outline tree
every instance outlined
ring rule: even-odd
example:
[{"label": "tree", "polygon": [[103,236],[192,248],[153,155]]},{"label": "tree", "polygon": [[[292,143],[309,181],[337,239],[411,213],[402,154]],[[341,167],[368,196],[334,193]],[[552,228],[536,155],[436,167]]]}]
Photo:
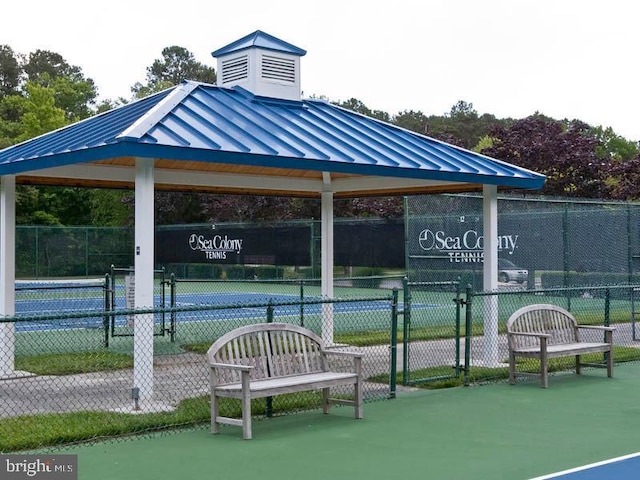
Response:
[{"label": "tree", "polygon": [[22,75],[22,71],[19,58],[10,46],[6,45],[0,45],[0,100],[5,96],[17,94],[19,88]]},{"label": "tree", "polygon": [[97,89],[93,80],[84,76],[80,67],[68,64],[60,54],[44,50],[37,50],[29,54],[28,59],[24,66],[24,72],[28,81],[39,85],[53,89],[56,102],[56,106],[64,110],[67,120],[71,122],[88,117],[94,113],[94,107],[97,96]]},{"label": "tree", "polygon": [[562,122],[539,115],[533,115],[517,121],[509,128],[497,124],[490,132],[492,145],[482,150],[483,154],[545,174],[548,178],[541,192],[546,195],[597,198],[608,198],[610,193],[609,174],[609,163],[596,157],[596,149],[600,144],[596,138],[589,134],[589,126],[581,121]]},{"label": "tree", "polygon": [[127,190],[99,189],[89,189],[90,215],[90,221],[91,225],[100,226],[119,226],[131,224],[134,216],[133,201],[133,196],[131,192]]},{"label": "tree", "polygon": [[624,161],[633,159],[639,152],[638,145],[636,142],[630,141],[616,134],[611,127],[604,128],[601,126],[590,128],[590,134],[594,136],[600,143],[596,148],[596,153],[598,158],[607,160]]},{"label": "tree", "polygon": [[89,225],[91,220],[90,213],[90,189],[70,187],[49,187],[21,186],[16,191],[16,223],[24,225]]},{"label": "tree", "polygon": [[363,102],[355,98],[351,98],[345,101],[339,102],[331,102],[336,105],[363,115],[383,121],[388,122],[390,121],[390,117],[388,113],[383,111],[377,110],[372,110],[367,107]]},{"label": "tree", "polygon": [[393,116],[393,123],[398,126],[417,133],[423,134],[427,134],[428,119],[422,111],[405,110]]},{"label": "tree", "polygon": [[617,162],[613,162],[611,169],[612,177],[611,186],[613,198],[626,201],[635,201],[640,200],[640,153],[634,159]]},{"label": "tree", "polygon": [[490,114],[484,114],[479,116],[472,103],[467,102],[463,100],[460,100],[452,106],[449,112],[441,116],[433,115],[428,118],[427,123],[427,134],[433,137],[455,145],[461,146],[468,149],[474,148],[495,124],[505,125],[509,123],[509,119],[503,120],[499,120],[494,116]]},{"label": "tree", "polygon": [[55,105],[55,93],[53,89],[37,85],[29,81],[25,87],[26,93],[26,97],[18,97],[23,100],[24,104],[22,108],[21,130],[16,140],[20,142],[62,127],[67,123],[64,111]]},{"label": "tree", "polygon": [[194,80],[214,84],[216,81],[216,73],[214,68],[205,65],[197,61],[192,53],[183,47],[177,46],[170,46],[162,49],[162,58],[155,60],[151,66],[147,67],[146,84],[136,83],[131,89],[135,98],[141,98],[179,84],[184,80]]}]

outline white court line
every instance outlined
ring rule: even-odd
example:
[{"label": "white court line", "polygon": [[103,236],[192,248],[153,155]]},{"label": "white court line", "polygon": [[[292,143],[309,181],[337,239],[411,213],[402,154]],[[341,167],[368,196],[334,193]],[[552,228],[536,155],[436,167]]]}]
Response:
[{"label": "white court line", "polygon": [[640,452],[635,453],[626,455],[610,459],[579,467],[537,477],[528,480],[544,480],[556,478],[560,476],[568,474],[582,471],[601,466],[629,459],[640,456]]}]

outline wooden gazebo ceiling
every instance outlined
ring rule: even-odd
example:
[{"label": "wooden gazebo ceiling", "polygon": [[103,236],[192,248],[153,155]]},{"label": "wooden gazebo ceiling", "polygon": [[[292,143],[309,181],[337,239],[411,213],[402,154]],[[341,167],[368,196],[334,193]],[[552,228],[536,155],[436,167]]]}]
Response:
[{"label": "wooden gazebo ceiling", "polygon": [[[184,191],[206,193],[307,197],[313,198],[321,196],[323,172],[311,170],[299,170],[258,166],[221,164],[204,162],[164,159],[156,159],[154,165],[157,173],[163,173],[175,178],[173,182],[156,182],[156,189],[164,191]],[[31,175],[20,175],[16,177],[16,183],[24,185],[47,185],[98,188],[131,189],[135,187],[134,181],[135,161],[134,157],[120,157],[62,169],[41,170]],[[369,182],[370,187],[334,191],[334,197],[339,198],[420,194],[429,194],[478,191],[482,189],[482,185],[473,183],[427,182],[414,186],[409,186],[405,183],[399,184],[397,188],[392,188],[388,177],[380,177],[380,185],[376,187],[376,182]],[[91,178],[80,174],[84,171],[90,172],[94,165],[113,167],[128,170],[130,178]],[[245,186],[219,185],[220,178],[225,176],[242,176],[248,180]],[[356,183],[365,176],[340,173],[331,173],[331,181],[339,184],[341,180],[352,180]],[[211,184],[201,183],[195,184],[191,181],[179,181],[178,174],[183,178],[192,178],[191,174],[210,176]],[[295,189],[296,179],[314,182],[318,185],[317,190]],[[274,179],[283,180],[291,186],[285,190],[280,187],[269,188],[269,181]],[[75,175],[68,175],[70,171],[79,172]]]}]

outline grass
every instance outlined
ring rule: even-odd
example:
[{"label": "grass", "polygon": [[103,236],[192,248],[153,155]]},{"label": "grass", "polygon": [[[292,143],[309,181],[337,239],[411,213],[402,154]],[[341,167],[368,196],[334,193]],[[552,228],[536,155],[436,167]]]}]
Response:
[{"label": "grass", "polygon": [[133,368],[133,359],[132,355],[107,351],[99,351],[72,353],[43,354],[27,356],[20,356],[16,357],[15,366],[17,370],[27,371],[39,375],[66,375],[97,372],[129,368]]},{"label": "grass", "polygon": [[[100,438],[124,436],[155,431],[199,425],[210,421],[210,407],[208,395],[196,398],[183,400],[174,411],[143,414],[131,414],[100,411],[83,411],[67,413],[31,415],[0,419],[0,452],[11,452],[62,445],[75,444]],[[319,407],[321,403],[321,396],[319,392],[299,392],[301,393],[281,395],[273,398],[272,415],[278,415]],[[240,401],[224,398],[220,405],[220,414],[237,419],[241,416]],[[265,415],[267,406],[265,398],[252,401],[252,411],[254,415]]]},{"label": "grass", "polygon": [[[434,389],[447,388],[464,385],[464,371],[456,376],[452,366],[435,366],[411,371],[411,376],[408,380],[408,384],[417,388]],[[471,367],[469,373],[469,380],[471,384],[492,381],[508,379],[508,370],[506,366],[493,368],[485,367]],[[613,353],[616,364],[640,360],[640,350],[632,347],[613,346]],[[549,359],[548,372],[569,371],[575,369],[575,356]],[[517,370],[529,373],[538,373],[540,369],[540,361],[535,359],[517,359]],[[603,363],[601,352],[582,355],[582,361],[588,363]],[[389,384],[389,374],[385,373],[371,377],[368,381]],[[397,384],[402,385],[404,381],[403,372],[399,371],[396,376]],[[413,379],[422,379],[417,382]]]}]

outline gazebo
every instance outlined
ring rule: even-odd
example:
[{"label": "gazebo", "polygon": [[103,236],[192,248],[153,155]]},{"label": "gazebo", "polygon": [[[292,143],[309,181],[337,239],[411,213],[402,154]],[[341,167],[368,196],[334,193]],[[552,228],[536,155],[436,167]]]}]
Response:
[{"label": "gazebo", "polygon": [[[484,289],[497,288],[497,188],[539,189],[546,179],[543,175],[349,111],[322,100],[301,98],[300,60],[306,51],[258,30],[212,53],[217,59],[217,85],[187,81],[175,87],[0,151],[0,316],[14,315],[15,253],[15,184],[124,188],[135,189],[135,308],[153,307],[154,240],[154,190],[168,190],[308,197],[321,198],[322,295],[333,297],[333,198],[483,191],[484,245]],[[141,405],[153,396],[153,329],[152,317],[135,323],[133,387],[139,388]],[[0,377],[10,377],[14,371],[14,331],[12,323],[1,323],[0,328]],[[497,338],[497,319],[492,323],[485,318],[485,336]],[[324,342],[332,343],[331,321],[323,329]],[[486,305],[486,312],[496,311],[492,305]]]}]

